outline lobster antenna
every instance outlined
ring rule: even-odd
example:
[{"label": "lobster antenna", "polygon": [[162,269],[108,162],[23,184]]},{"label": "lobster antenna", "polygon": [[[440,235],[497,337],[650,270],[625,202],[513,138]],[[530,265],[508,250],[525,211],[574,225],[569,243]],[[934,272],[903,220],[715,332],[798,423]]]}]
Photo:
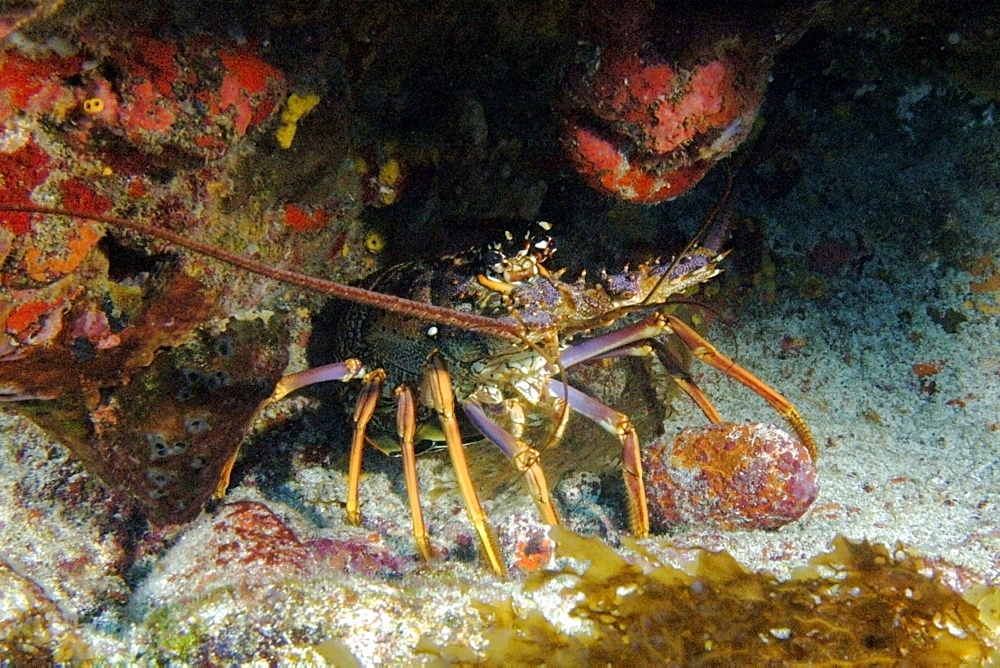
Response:
[{"label": "lobster antenna", "polygon": [[650,305],[650,301],[665,281],[669,279],[672,273],[681,261],[685,257],[692,251],[708,230],[727,202],[731,192],[734,179],[732,170],[727,168],[726,172],[727,176],[725,188],[721,196],[707,216],[701,226],[688,242],[683,249],[672,261],[668,267],[641,303],[637,305],[637,310]]},{"label": "lobster antenna", "polygon": [[715,219],[723,208],[730,195],[733,183],[733,176],[732,171],[727,169],[727,181],[725,189],[721,197],[716,203],[698,230],[691,238],[680,253],[676,255],[641,302],[630,305],[621,306],[601,316],[593,318],[577,326],[573,331],[587,330],[597,326],[602,326],[612,320],[653,307],[660,306],[664,304],[651,302],[653,298],[665,282],[671,278],[674,271],[685,257],[697,246],[699,241],[711,227]]},{"label": "lobster antenna", "polygon": [[187,238],[173,231],[147,224],[122,218],[79,211],[37,206],[0,204],[0,211],[69,217],[97,222],[149,236],[262,276],[347,301],[442,325],[455,327],[512,341],[525,341],[523,333],[516,327],[493,318],[471,313],[458,312],[452,309],[387,294],[380,293],[267,265],[247,257],[218,248],[209,244]]}]

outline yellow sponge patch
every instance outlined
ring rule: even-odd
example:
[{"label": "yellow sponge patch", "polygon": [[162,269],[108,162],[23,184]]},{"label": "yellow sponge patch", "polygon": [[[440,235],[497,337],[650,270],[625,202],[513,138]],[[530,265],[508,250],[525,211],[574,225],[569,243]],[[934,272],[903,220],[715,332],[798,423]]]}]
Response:
[{"label": "yellow sponge patch", "polygon": [[296,133],[298,120],[311,111],[320,102],[320,97],[315,94],[300,95],[292,93],[288,99],[281,116],[282,125],[276,130],[275,137],[282,149],[289,149]]}]

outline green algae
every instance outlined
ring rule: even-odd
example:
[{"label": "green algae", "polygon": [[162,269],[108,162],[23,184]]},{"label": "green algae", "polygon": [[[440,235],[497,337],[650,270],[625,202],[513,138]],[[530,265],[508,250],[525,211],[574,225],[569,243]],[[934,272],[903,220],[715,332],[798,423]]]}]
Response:
[{"label": "green algae", "polygon": [[191,622],[184,619],[184,611],[177,606],[163,606],[152,611],[145,620],[145,625],[149,632],[153,644],[162,658],[170,657],[177,660],[194,660],[198,658],[199,647],[203,644],[206,628],[198,622]]},{"label": "green algae", "polygon": [[927,563],[898,546],[892,551],[883,546],[835,538],[830,553],[820,554],[782,583],[769,573],[752,573],[726,553],[701,552],[684,570],[660,564],[636,545],[631,546],[643,556],[635,565],[601,542],[555,528],[560,556],[590,563],[580,574],[570,565],[559,571],[534,574],[525,584],[527,590],[537,589],[558,576],[572,576],[573,582],[562,594],[580,599],[571,615],[590,622],[590,633],[570,635],[562,631],[538,611],[518,612],[510,600],[477,606],[493,628],[485,634],[489,645],[473,658],[467,648],[422,646],[417,650],[434,654],[445,663],[478,663],[486,665],[592,665],[630,663],[640,665],[670,663],[738,665],[753,662],[893,663],[904,660],[915,664],[976,665],[1000,659],[997,649],[997,606],[1000,590],[982,586],[967,600],[947,587],[938,575],[926,577]]}]

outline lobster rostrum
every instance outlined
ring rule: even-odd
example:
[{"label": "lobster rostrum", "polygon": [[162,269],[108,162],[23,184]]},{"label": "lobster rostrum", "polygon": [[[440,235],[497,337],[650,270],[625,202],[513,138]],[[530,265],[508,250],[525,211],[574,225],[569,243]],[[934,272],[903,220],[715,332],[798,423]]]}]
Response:
[{"label": "lobster rostrum", "polygon": [[[543,519],[551,525],[560,523],[540,461],[539,450],[560,439],[571,411],[586,417],[619,439],[632,533],[641,538],[649,533],[649,522],[638,434],[629,417],[582,392],[567,382],[565,370],[592,360],[628,356],[655,357],[712,422],[722,422],[721,416],[661,340],[672,334],[699,359],[756,392],[787,420],[814,459],[816,446],[800,413],[785,397],[718,350],[683,321],[658,309],[678,294],[717,275],[724,254],[692,246],[669,263],[654,262],[589,282],[584,274],[572,282],[562,280],[564,272],[546,268],[553,251],[550,237],[529,235],[463,253],[396,265],[370,279],[364,287],[350,286],[271,267],[166,230],[130,220],[66,210],[0,205],[0,210],[78,217],[152,236],[255,273],[348,301],[337,330],[337,361],[283,377],[265,403],[277,401],[304,386],[327,381],[361,381],[354,407],[346,511],[351,524],[361,523],[359,491],[366,432],[381,399],[395,399],[395,417],[417,550],[426,560],[431,554],[417,487],[415,440],[417,423],[436,413],[467,511],[487,561],[497,574],[505,573],[505,564],[473,484],[459,427],[458,407],[473,426],[502,451],[522,474]],[[540,429],[549,437],[535,437]]]}]

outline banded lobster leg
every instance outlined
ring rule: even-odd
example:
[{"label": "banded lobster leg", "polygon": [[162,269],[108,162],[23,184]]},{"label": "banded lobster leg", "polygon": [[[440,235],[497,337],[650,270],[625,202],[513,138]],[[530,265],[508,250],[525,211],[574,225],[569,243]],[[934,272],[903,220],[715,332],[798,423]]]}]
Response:
[{"label": "banded lobster leg", "polygon": [[[315,383],[333,381],[349,382],[362,377],[364,386],[354,408],[346,510],[348,521],[354,525],[359,525],[361,520],[359,498],[361,466],[367,426],[374,412],[385,378],[385,372],[380,368],[366,374],[362,361],[353,359],[312,368],[282,377],[268,401],[276,401],[301,388]],[[420,503],[415,464],[414,439],[416,424],[415,406],[412,392],[407,386],[396,387],[397,405],[397,425],[404,467],[404,475],[412,521],[412,529],[418,552],[425,561],[430,559],[430,550],[427,532]]]},{"label": "banded lobster leg", "polygon": [[539,461],[539,452],[502,427],[487,415],[482,405],[474,399],[470,398],[462,402],[463,411],[476,428],[502,451],[519,471],[523,473],[530,493],[544,521],[551,525],[558,525],[560,522],[549,492],[544,472]]},{"label": "banded lobster leg", "polygon": [[[589,360],[632,354],[646,354],[641,343],[649,344],[649,350],[660,358],[673,378],[695,402],[712,422],[720,422],[721,418],[711,403],[657,338],[671,334],[675,335],[698,359],[744,385],[767,401],[789,424],[815,460],[817,453],[815,442],[801,414],[789,400],[752,373],[719,351],[708,341],[680,319],[660,313],[656,313],[632,325],[570,346],[559,357],[564,369]],[[645,497],[641,473],[641,459],[637,444],[632,446],[631,439],[621,436],[620,415],[580,392],[558,381],[550,381],[550,391],[556,396],[567,396],[571,408],[588,416],[607,430],[620,435],[623,443],[623,468],[632,516],[634,533],[641,536],[648,533],[648,515],[644,515]]]},{"label": "banded lobster leg", "polygon": [[396,388],[397,412],[397,428],[401,449],[405,482],[412,521],[412,531],[420,555],[427,562],[430,558],[429,540],[420,503],[414,440],[416,429],[416,408],[412,390],[404,385]]},{"label": "banded lobster leg", "polygon": [[486,558],[495,573],[502,576],[506,574],[506,568],[501,556],[496,538],[488,524],[473,484],[455,412],[455,403],[451,377],[444,362],[437,354],[433,354],[428,361],[425,371],[425,379],[444,434],[446,443],[470,520],[475,528]]},{"label": "banded lobster leg", "polygon": [[[346,511],[350,522],[357,526],[361,521],[359,496],[361,467],[367,426],[373,414],[386,376],[381,368],[366,373],[360,360],[350,359],[345,361],[321,366],[286,376],[280,380],[269,401],[277,401],[298,389],[318,382],[363,380],[363,387],[354,409]],[[442,360],[434,354],[427,363],[424,380],[445,435],[446,442],[469,518],[477,533],[487,561],[499,576],[507,572],[496,540],[488,524],[472,482],[455,413],[455,405],[450,376]],[[425,560],[431,558],[428,537],[419,498],[414,447],[414,435],[416,427],[416,408],[412,390],[404,384],[395,389],[397,401],[397,425],[403,458],[404,474],[412,520],[412,530],[418,551]]]},{"label": "banded lobster leg", "polygon": [[590,361],[620,357],[657,357],[669,375],[675,382],[705,415],[713,425],[724,421],[710,400],[697,385],[676,355],[666,347],[663,342],[657,339],[648,339],[643,341],[620,347],[588,359]]},{"label": "banded lobster leg", "polygon": [[[374,413],[386,376],[384,370],[378,368],[367,373],[361,361],[353,358],[344,361],[320,366],[283,377],[278,383],[269,401],[278,401],[292,392],[312,384],[331,381],[349,382],[361,378],[363,382],[362,390],[356,402],[353,415],[353,426],[351,443],[346,510],[349,522],[354,525],[360,525],[359,483],[367,425]],[[422,554],[425,550],[425,545],[419,545]],[[417,520],[414,516],[415,533]]]},{"label": "banded lobster leg", "polygon": [[[354,408],[348,479],[348,491],[346,505],[346,511],[350,524],[360,525],[360,510],[359,493],[361,469],[367,426],[373,415],[386,377],[384,370],[378,368],[367,373],[361,360],[352,359],[315,367],[283,377],[278,383],[270,398],[271,402],[280,400],[292,392],[312,384],[333,381],[350,382],[359,378],[363,380],[363,386]],[[407,476],[408,494],[411,500],[414,534],[417,539],[418,549],[422,555],[429,555],[425,537],[422,542],[419,536],[427,536],[423,526],[422,512],[418,503],[415,510],[412,502],[417,490],[409,491],[410,480]],[[405,416],[406,406],[400,401],[397,408],[397,419],[405,461],[405,450],[407,446]]]},{"label": "banded lobster leg", "polygon": [[607,406],[572,386],[557,380],[549,380],[549,392],[556,397],[565,397],[569,408],[594,422],[613,435],[619,438],[622,448],[622,468],[627,494],[631,532],[638,538],[647,537],[649,532],[649,516],[644,486],[639,438],[635,428],[628,416]]}]

